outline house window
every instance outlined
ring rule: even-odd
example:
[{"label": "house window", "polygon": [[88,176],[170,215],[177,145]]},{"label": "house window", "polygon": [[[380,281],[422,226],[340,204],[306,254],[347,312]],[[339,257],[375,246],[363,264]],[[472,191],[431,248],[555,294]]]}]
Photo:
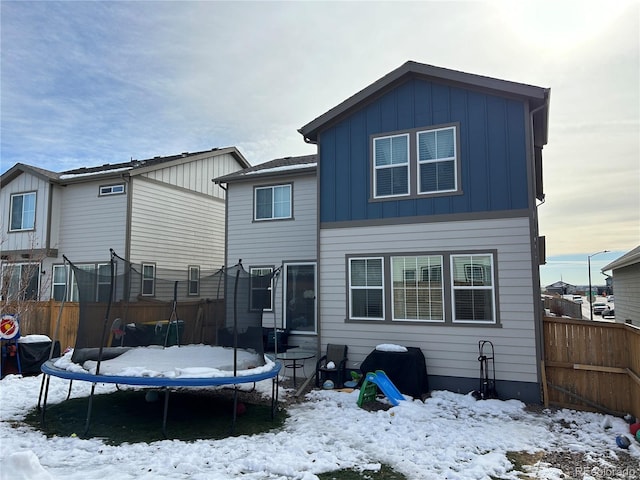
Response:
[{"label": "house window", "polygon": [[352,319],[367,319],[384,320],[384,293],[383,270],[383,258],[375,257],[377,258],[353,258],[349,259],[349,290],[350,294],[349,311],[349,317]]},{"label": "house window", "polygon": [[250,268],[251,282],[251,291],[250,306],[251,310],[258,311],[262,310],[267,311],[272,311],[272,279],[273,267],[254,267]]},{"label": "house window", "polygon": [[125,188],[124,184],[115,184],[113,185],[107,185],[99,187],[99,196],[104,196],[121,194],[125,193]]},{"label": "house window", "polygon": [[95,302],[96,290],[96,264],[81,264],[72,269],[72,280],[70,301],[74,302],[83,301]]},{"label": "house window", "polygon": [[153,264],[146,264],[142,263],[142,296],[153,296],[155,293],[155,274],[156,266]]},{"label": "house window", "polygon": [[188,266],[188,274],[189,278],[188,283],[188,295],[195,296],[199,295],[200,275],[200,266]]},{"label": "house window", "polygon": [[25,193],[11,195],[10,204],[10,231],[34,230],[35,224],[36,192],[31,192]]},{"label": "house window", "polygon": [[[97,302],[108,302],[110,297],[111,287],[111,263],[97,264]],[[114,263],[113,265],[114,269],[118,266]],[[116,275],[116,272],[114,272],[114,280]]]},{"label": "house window", "polygon": [[67,289],[66,289],[68,278],[68,270],[65,265],[53,265],[52,286],[52,298],[57,301],[62,301],[66,300],[66,296]]},{"label": "house window", "polygon": [[424,194],[455,191],[457,187],[457,172],[456,127],[447,127],[417,133],[418,167],[419,194]]},{"label": "house window", "polygon": [[36,263],[4,263],[2,266],[2,281],[0,285],[1,296],[3,300],[10,301],[38,300],[39,285],[40,277],[40,264]]},{"label": "house window", "polygon": [[378,198],[405,195],[409,195],[409,135],[406,134],[375,138],[373,141],[374,157],[374,197]]},{"label": "house window", "polygon": [[291,185],[278,185],[280,186],[259,187],[255,189],[255,197],[254,216],[255,220],[262,220],[285,219],[291,218],[292,214],[291,189]]},{"label": "house window", "polygon": [[495,323],[495,297],[493,277],[493,257],[489,254],[476,254],[472,255],[451,255],[453,322]]},{"label": "house window", "polygon": [[[393,320],[422,321],[444,321],[444,293],[442,281],[442,256],[435,255],[431,256],[407,256],[391,257],[392,285],[393,285],[392,304]],[[420,275],[415,274],[420,271]]]}]

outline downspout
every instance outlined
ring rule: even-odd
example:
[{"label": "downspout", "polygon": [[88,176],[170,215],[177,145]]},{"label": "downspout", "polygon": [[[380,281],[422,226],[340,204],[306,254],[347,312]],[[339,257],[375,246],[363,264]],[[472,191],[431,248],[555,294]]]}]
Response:
[{"label": "downspout", "polygon": [[530,208],[532,216],[530,220],[530,228],[535,228],[531,235],[532,243],[532,259],[535,265],[533,269],[534,306],[534,326],[536,339],[536,347],[538,351],[537,379],[540,386],[540,398],[545,402],[549,400],[543,396],[545,388],[543,382],[546,377],[546,372],[542,372],[545,367],[544,329],[543,312],[541,304],[540,263],[540,251],[538,213],[538,207],[544,203],[544,198],[538,206],[536,203],[536,183],[535,152],[536,147],[535,142],[534,115],[538,112],[549,107],[549,90],[546,90],[544,103],[529,112],[530,133],[531,143],[529,153],[532,157],[533,162],[531,162],[533,169],[531,186],[532,190],[533,204]]},{"label": "downspout", "polygon": [[132,212],[132,199],[133,193],[132,189],[133,183],[130,176],[126,172],[120,175],[122,179],[127,185],[126,192],[127,198],[125,225],[125,234],[124,245],[125,249],[123,257],[127,260],[130,260],[131,246],[131,234]]}]

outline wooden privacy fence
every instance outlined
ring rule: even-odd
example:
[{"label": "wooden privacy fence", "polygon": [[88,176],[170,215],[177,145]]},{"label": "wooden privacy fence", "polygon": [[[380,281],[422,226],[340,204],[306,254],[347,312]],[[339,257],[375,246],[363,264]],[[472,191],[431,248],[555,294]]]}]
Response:
[{"label": "wooden privacy fence", "polygon": [[585,410],[594,410],[619,415],[630,413],[640,419],[640,328],[620,323],[562,318],[544,317],[544,343],[543,384],[545,404]]},{"label": "wooden privacy fence", "polygon": [[[61,303],[53,300],[48,302],[35,302],[25,307],[23,303],[19,310],[9,305],[3,305],[3,312],[10,313],[22,310],[20,317],[21,336],[32,334],[44,334],[55,340],[59,340],[62,350],[75,345],[78,326],[80,308],[78,302],[66,302],[61,310]],[[224,316],[224,300],[201,300],[190,302],[181,302],[176,309],[178,319],[184,321],[184,331],[181,338],[184,343],[212,342],[215,338],[216,331],[222,324]],[[122,318],[125,323],[151,323],[170,319],[172,311],[172,302],[142,301],[132,303],[116,303],[112,305],[109,322],[116,318]],[[107,305],[103,303],[87,304],[87,312],[92,318],[104,319]],[[99,342],[102,331],[102,320],[90,333],[93,343]],[[54,333],[60,316],[58,335]]]}]

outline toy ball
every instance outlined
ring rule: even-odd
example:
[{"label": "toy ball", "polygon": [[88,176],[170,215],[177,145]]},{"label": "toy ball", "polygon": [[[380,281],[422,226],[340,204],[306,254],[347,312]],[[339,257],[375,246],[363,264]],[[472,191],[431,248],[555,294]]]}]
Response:
[{"label": "toy ball", "polygon": [[327,390],[335,389],[334,388],[335,386],[333,381],[331,380],[326,380],[323,384],[323,388]]},{"label": "toy ball", "polygon": [[616,438],[616,443],[619,447],[624,449],[628,449],[630,445],[630,440],[624,435],[618,435]]},{"label": "toy ball", "polygon": [[242,402],[238,402],[236,408],[236,415],[240,416],[246,413],[246,405]]},{"label": "toy ball", "polygon": [[634,424],[630,424],[629,429],[632,436],[635,436],[636,434],[640,429],[640,423],[632,423]]}]

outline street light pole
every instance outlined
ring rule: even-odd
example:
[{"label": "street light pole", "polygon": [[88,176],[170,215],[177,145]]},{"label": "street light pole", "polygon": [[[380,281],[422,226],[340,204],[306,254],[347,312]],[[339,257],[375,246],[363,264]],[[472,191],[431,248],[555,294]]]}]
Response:
[{"label": "street light pole", "polygon": [[588,255],[588,272],[589,286],[589,290],[588,295],[590,306],[589,304],[590,316],[590,320],[593,321],[593,304],[592,291],[591,272],[591,268],[590,261],[591,257],[595,256],[602,253],[606,253],[610,251],[607,250],[603,250],[603,251],[598,252],[591,255]]}]

